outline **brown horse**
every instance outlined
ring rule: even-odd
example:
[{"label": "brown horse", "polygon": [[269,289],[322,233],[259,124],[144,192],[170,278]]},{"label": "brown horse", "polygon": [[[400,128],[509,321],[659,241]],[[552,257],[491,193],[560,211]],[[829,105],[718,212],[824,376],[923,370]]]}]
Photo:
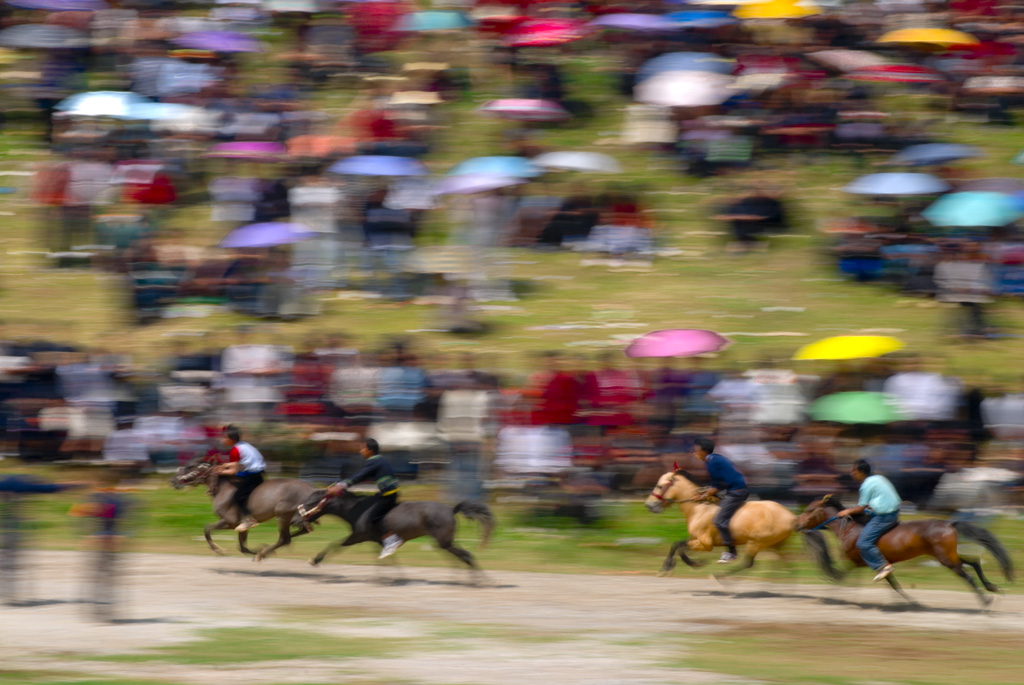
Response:
[{"label": "brown horse", "polygon": [[[1012,561],[1007,551],[991,532],[966,522],[949,522],[935,519],[900,522],[878,540],[879,550],[888,562],[893,564],[925,555],[930,555],[965,580],[976,593],[983,606],[991,603],[991,598],[984,594],[964,568],[964,563],[972,568],[987,591],[997,594],[1001,590],[985,577],[979,558],[960,556],[957,548],[960,538],[970,540],[982,546],[994,556],[1007,580],[1012,582],[1014,573]],[[845,508],[836,496],[828,495],[811,503],[796,519],[797,529],[805,533],[805,540],[824,571],[831,579],[838,580],[845,576],[833,564],[826,544],[818,529],[827,527],[836,533],[845,555],[856,566],[866,566],[856,546],[863,524],[863,517],[838,517],[838,513]],[[887,578],[891,587],[909,602],[914,602],[902,589],[891,573]]]},{"label": "brown horse", "polygon": [[[678,470],[663,474],[644,505],[653,513],[661,513],[668,504],[677,504],[687,520],[687,528],[691,539],[674,542],[658,575],[667,575],[674,567],[676,554],[690,567],[698,567],[700,563],[690,559],[684,551],[686,547],[695,551],[710,551],[716,546],[722,546],[720,535],[714,525],[714,519],[720,508],[716,504],[697,501],[702,490],[686,472]],[[726,575],[750,568],[759,552],[768,549],[781,556],[780,548],[793,533],[794,514],[777,502],[769,501],[751,501],[744,504],[731,519],[730,528],[736,544],[744,546],[742,562]]]},{"label": "brown horse", "polygon": [[[278,541],[255,552],[247,547],[247,531],[238,534],[240,552],[253,556],[255,561],[260,561],[278,548],[288,545],[293,538],[308,533],[307,528],[301,527],[291,530],[290,523],[298,508],[317,488],[299,479],[271,479],[264,482],[253,491],[248,500],[248,507],[253,517],[260,523],[276,517],[278,524]],[[205,483],[208,487],[207,492],[213,499],[213,509],[219,520],[204,527],[204,536],[209,546],[216,553],[222,555],[226,552],[212,540],[211,534],[214,530],[234,528],[242,519],[233,501],[235,490],[231,477],[220,476],[212,472],[217,462],[203,457],[198,457],[179,468],[170,482],[176,490]]]}]

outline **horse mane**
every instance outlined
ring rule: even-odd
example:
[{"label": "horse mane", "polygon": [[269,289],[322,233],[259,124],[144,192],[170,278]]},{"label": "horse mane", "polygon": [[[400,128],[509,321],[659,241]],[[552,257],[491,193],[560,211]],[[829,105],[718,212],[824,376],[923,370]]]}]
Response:
[{"label": "horse mane", "polygon": [[[837,512],[847,508],[841,501],[835,494],[829,496],[827,501],[822,504],[833,506],[836,508]],[[854,522],[861,525],[865,525],[871,517],[867,513],[859,514],[850,517]]]},{"label": "horse mane", "polygon": [[684,477],[696,486],[701,487],[703,486],[701,480],[697,478],[692,474],[684,469],[678,468],[674,471],[674,474]]}]

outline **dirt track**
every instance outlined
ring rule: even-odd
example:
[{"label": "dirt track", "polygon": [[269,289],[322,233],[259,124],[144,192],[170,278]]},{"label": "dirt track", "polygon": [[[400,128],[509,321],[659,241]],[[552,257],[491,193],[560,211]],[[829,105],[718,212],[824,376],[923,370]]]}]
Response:
[{"label": "dirt track", "polygon": [[[722,630],[712,618],[727,615],[731,623],[772,624],[788,621],[820,625],[887,626],[956,631],[993,631],[1024,636],[1024,595],[1003,596],[991,612],[979,612],[970,592],[912,591],[927,608],[908,610],[887,588],[874,586],[781,585],[741,579],[725,589],[709,579],[490,572],[490,587],[468,587],[469,576],[459,569],[413,568],[379,570],[368,566],[329,565],[316,569],[294,560],[276,559],[257,565],[244,558],[161,555],[127,555],[126,602],[119,622],[100,626],[88,621],[84,606],[78,603],[81,556],[72,552],[31,552],[27,561],[38,577],[28,585],[36,606],[0,609],[0,656],[6,669],[61,670],[182,683],[296,683],[333,682],[357,676],[375,682],[522,684],[525,675],[534,683],[705,683],[742,682],[722,675],[665,667],[665,659],[679,655],[678,645],[658,646],[665,636]],[[195,639],[201,629],[255,626],[264,627],[280,625],[284,641],[289,629],[314,630],[341,637],[410,639],[422,647],[397,658],[351,658],[280,662],[257,662],[231,667],[87,661],[81,657],[138,651]],[[378,582],[380,576],[393,580],[400,571],[405,580],[389,584]]]}]

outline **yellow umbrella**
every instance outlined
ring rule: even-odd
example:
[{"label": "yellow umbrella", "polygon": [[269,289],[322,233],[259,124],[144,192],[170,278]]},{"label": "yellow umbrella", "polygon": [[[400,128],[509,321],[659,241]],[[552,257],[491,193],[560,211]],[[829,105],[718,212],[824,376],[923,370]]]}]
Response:
[{"label": "yellow umbrella", "polygon": [[794,19],[819,14],[821,10],[810,2],[797,3],[797,0],[766,0],[768,1],[744,5],[733,12],[734,16],[741,19]]},{"label": "yellow umbrella", "polygon": [[897,338],[886,336],[835,336],[812,343],[801,348],[794,356],[793,360],[846,360],[878,357],[902,349],[905,344]]},{"label": "yellow umbrella", "polygon": [[950,29],[940,28],[912,28],[890,31],[877,39],[875,43],[898,43],[931,45],[945,47],[964,44],[969,45],[978,44],[979,40],[968,34]]}]

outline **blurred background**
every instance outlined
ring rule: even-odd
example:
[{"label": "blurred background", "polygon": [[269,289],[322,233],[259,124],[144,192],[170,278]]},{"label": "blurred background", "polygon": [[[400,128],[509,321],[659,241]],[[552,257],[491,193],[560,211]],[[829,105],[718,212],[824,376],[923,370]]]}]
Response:
[{"label": "blurred background", "polygon": [[[704,466],[690,455],[694,438],[708,435],[745,473],[755,495],[797,508],[824,494],[855,491],[849,464],[866,457],[897,486],[910,516],[919,511],[984,519],[1020,558],[1024,496],[1024,310],[1023,161],[1024,5],[992,0],[842,2],[689,0],[570,2],[534,0],[341,1],[6,0],[0,8],[0,423],[7,546],[68,547],[83,538],[124,540],[93,544],[102,566],[129,542],[136,551],[202,552],[193,537],[210,518],[207,498],[166,490],[165,475],[197,456],[219,456],[223,425],[234,422],[267,458],[274,473],[326,484],[358,469],[361,442],[375,437],[414,499],[486,499],[507,523],[484,566],[524,570],[650,572],[684,524],[673,512],[654,518],[639,505],[661,475],[677,465],[702,478]],[[23,483],[75,483],[74,492],[46,497]],[[923,568],[920,582],[944,588],[951,581]],[[415,563],[441,563],[431,554],[410,550]],[[794,573],[810,581],[813,567],[802,559]],[[69,501],[80,522],[67,528]]]}]

